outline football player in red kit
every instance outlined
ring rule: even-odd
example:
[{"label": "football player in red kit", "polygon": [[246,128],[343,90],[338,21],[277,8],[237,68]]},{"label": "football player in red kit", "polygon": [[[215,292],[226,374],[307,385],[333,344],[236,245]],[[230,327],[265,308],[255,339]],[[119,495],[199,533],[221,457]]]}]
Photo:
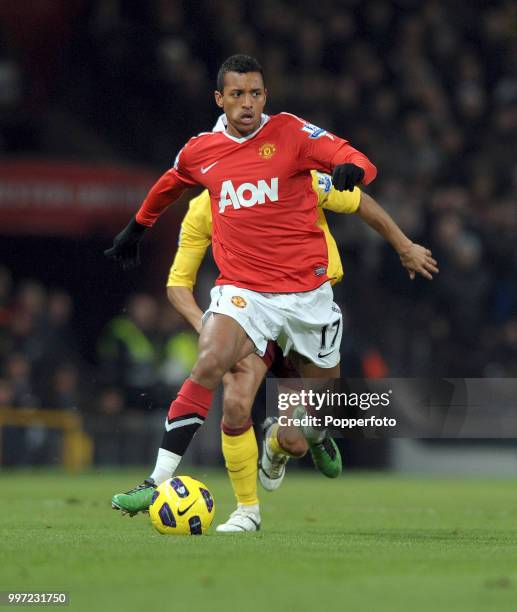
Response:
[{"label": "football player in red kit", "polygon": [[[155,468],[149,478],[136,488],[113,497],[112,506],[133,514],[148,508],[155,487],[173,475],[193,436],[208,414],[214,391],[226,373],[241,359],[253,352],[263,355],[269,340],[275,340],[294,362],[303,378],[339,378],[339,349],[342,330],[341,311],[335,303],[327,274],[327,247],[323,232],[317,225],[317,196],[312,188],[311,169],[332,173],[333,186],[339,190],[352,190],[357,185],[367,185],[376,177],[376,168],[367,157],[344,140],[291,114],[285,113],[269,116],[263,114],[267,93],[261,68],[256,59],[238,54],[227,59],[219,70],[215,100],[227,117],[226,131],[202,133],[190,139],[177,156],[174,167],[165,173],[152,188],[134,218],[118,236],[106,254],[128,268],[138,263],[140,240],[167,207],[189,187],[200,184],[210,191],[213,225],[213,254],[220,273],[213,290],[199,340],[199,356],[189,378],[185,381],[169,410]],[[421,249],[414,265],[435,267],[428,251]]]}]

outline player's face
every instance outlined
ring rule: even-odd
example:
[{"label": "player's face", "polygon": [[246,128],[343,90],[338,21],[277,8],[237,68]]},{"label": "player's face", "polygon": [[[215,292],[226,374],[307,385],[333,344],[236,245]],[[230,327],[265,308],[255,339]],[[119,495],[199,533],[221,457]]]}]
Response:
[{"label": "player's face", "polygon": [[239,73],[235,72],[229,72],[225,74],[223,92],[215,91],[216,104],[225,111],[228,122],[227,132],[236,137],[241,137],[251,134],[259,127],[263,110],[266,102],[267,91],[264,86],[262,75],[258,72]]}]

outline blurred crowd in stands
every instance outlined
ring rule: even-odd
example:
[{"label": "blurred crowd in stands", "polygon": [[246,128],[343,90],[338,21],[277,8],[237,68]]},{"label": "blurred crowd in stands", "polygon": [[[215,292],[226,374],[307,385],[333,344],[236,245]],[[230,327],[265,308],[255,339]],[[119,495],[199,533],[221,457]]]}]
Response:
[{"label": "blurred crowd in stands", "polygon": [[173,389],[181,384],[190,371],[197,355],[197,335],[189,330],[176,312],[167,304],[163,304],[149,294],[137,294],[130,296],[123,312],[106,322],[103,332],[95,341],[97,357],[93,363],[85,359],[78,343],[73,314],[73,300],[67,291],[50,289],[33,280],[22,281],[15,287],[8,268],[0,267],[0,408],[18,407],[73,410],[110,415],[117,414],[128,407],[145,410],[166,406]]},{"label": "blurred crowd in stands", "polygon": [[[188,136],[211,128],[218,114],[211,98],[218,64],[227,56],[240,51],[256,56],[263,64],[270,95],[269,112],[293,112],[350,140],[376,163],[380,174],[370,191],[414,240],[430,246],[439,262],[441,273],[431,284],[420,280],[411,283],[388,246],[356,219],[333,216],[329,221],[344,258],[345,280],[336,290],[337,301],[343,304],[348,326],[343,336],[344,372],[356,376],[517,376],[517,6],[515,2],[346,0],[342,1],[153,0],[145,3],[70,0],[28,5],[31,18],[24,19],[23,4],[0,9],[0,150],[5,154],[65,155],[84,159],[133,161],[166,169]],[[169,306],[149,295],[128,296],[127,310],[108,322],[99,340],[96,363],[84,362],[74,337],[73,301],[68,293],[18,278],[13,286],[8,269],[0,272],[0,405],[84,408],[115,414],[128,404],[144,407],[171,397],[170,387],[181,381],[195,357],[195,339],[183,326]]]}]

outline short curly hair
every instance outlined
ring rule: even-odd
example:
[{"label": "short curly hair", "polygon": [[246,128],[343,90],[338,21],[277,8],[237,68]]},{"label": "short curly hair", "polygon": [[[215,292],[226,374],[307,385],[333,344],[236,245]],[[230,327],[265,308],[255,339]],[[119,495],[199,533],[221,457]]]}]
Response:
[{"label": "short curly hair", "polygon": [[253,57],[241,54],[237,54],[229,57],[224,61],[219,69],[217,76],[217,81],[216,85],[219,92],[222,92],[224,87],[224,77],[227,72],[235,72],[243,74],[250,72],[259,72],[264,80],[264,76],[262,67],[258,61]]}]

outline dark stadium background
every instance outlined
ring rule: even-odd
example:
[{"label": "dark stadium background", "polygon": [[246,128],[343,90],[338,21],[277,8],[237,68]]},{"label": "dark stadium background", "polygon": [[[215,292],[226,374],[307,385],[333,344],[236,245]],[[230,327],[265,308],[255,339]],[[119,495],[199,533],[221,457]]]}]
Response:
[{"label": "dark stadium background", "polygon": [[[128,388],[124,363],[108,362],[100,347],[111,318],[128,314],[124,307],[140,292],[152,296],[144,303],[152,320],[147,331],[156,347],[156,359],[162,361],[167,341],[183,330],[165,303],[164,284],[187,200],[169,212],[144,242],[142,268],[125,275],[101,254],[139,204],[141,194],[169,166],[188,136],[210,129],[219,114],[212,98],[217,67],[227,55],[242,51],[257,57],[263,65],[270,94],[268,111],[291,111],[348,139],[375,162],[380,173],[369,191],[391,213],[411,239],[430,246],[442,270],[433,282],[409,281],[394,252],[355,218],[334,216],[328,220],[344,259],[345,279],[334,290],[347,315],[342,347],[344,373],[350,376],[511,377],[517,374],[517,71],[516,6],[514,2],[360,1],[277,2],[151,0],[147,2],[64,0],[1,3],[0,7],[0,407],[64,410],[80,414],[95,443],[94,461],[101,463],[151,463],[163,413],[175,383],[154,368],[143,390]],[[61,440],[55,433],[5,428],[3,460],[7,464],[59,462]],[[346,445],[347,464],[365,467],[394,464],[395,447],[382,443]],[[190,459],[220,463],[216,415],[211,418]],[[215,270],[208,263],[199,277],[199,302],[205,306]],[[80,193],[101,192],[89,209]]]}]

